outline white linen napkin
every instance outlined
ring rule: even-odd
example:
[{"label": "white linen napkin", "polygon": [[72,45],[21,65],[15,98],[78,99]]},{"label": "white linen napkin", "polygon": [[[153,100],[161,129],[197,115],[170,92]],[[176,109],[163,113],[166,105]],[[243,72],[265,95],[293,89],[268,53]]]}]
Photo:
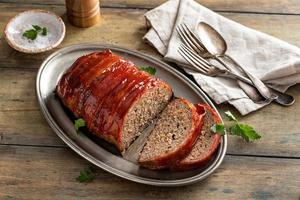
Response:
[{"label": "white linen napkin", "polygon": [[268,104],[259,104],[254,102],[241,90],[236,81],[231,79],[218,77],[209,77],[183,67],[187,63],[178,52],[178,47],[182,43],[176,31],[175,27],[184,22],[193,30],[199,22],[206,22],[217,30],[225,39],[228,46],[227,54],[234,58],[237,62],[245,68],[251,73],[259,78],[266,83],[270,83],[272,87],[280,91],[284,92],[291,86],[300,82],[300,49],[297,47],[269,35],[259,32],[228,19],[206,8],[192,0],[170,0],[160,6],[146,13],[145,16],[150,29],[143,39],[157,49],[159,53],[163,55],[166,60],[174,62],[185,69],[187,73],[191,74],[202,89],[218,104],[225,102],[232,104],[243,115],[247,114],[261,108]]}]

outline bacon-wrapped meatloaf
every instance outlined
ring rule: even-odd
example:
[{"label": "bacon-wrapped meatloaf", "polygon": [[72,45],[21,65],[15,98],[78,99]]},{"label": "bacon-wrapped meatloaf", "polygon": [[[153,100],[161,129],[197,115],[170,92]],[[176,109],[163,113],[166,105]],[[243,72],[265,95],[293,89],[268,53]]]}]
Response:
[{"label": "bacon-wrapped meatloaf", "polygon": [[74,114],[77,117],[83,118],[86,122],[88,128],[91,132],[113,144],[122,152],[127,149],[132,142],[148,124],[154,118],[166,107],[173,95],[171,87],[161,80],[150,75],[146,72],[141,71],[131,62],[119,56],[114,54],[109,50],[93,53],[78,58],[62,77],[58,83],[56,91],[65,106],[67,106]]}]

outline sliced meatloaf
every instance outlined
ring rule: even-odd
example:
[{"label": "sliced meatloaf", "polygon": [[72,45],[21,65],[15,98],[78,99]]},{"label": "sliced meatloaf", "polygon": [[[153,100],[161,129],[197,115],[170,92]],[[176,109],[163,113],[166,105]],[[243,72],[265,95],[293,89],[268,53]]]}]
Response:
[{"label": "sliced meatloaf", "polygon": [[173,165],[178,161],[184,158],[191,150],[199,134],[201,128],[202,120],[201,116],[197,112],[196,107],[188,101],[182,98],[177,98],[172,101],[169,104],[166,108],[162,113],[156,123],[153,130],[150,134],[146,143],[140,155],[139,159],[139,163],[143,166],[147,168],[154,169],[161,169],[166,168]]},{"label": "sliced meatloaf", "polygon": [[178,170],[185,170],[192,169],[203,166],[204,165],[208,162],[215,152],[219,145],[221,136],[218,134],[216,134],[211,131],[211,127],[215,124],[220,123],[222,122],[219,116],[213,108],[206,104],[197,104],[196,106],[199,113],[200,114],[205,113],[205,115],[202,128],[201,133],[191,152],[189,153],[187,157],[186,157],[177,164],[174,168]]},{"label": "sliced meatloaf", "polygon": [[127,149],[132,142],[149,123],[154,118],[166,107],[173,94],[170,86],[161,80],[156,78],[145,72],[141,71],[131,62],[119,56],[114,54],[109,49],[102,52],[97,52],[78,58],[68,71],[63,75],[58,84],[56,91],[64,105],[68,107],[74,114],[77,118],[83,118],[86,122],[88,128],[91,132],[113,144],[122,152]]}]

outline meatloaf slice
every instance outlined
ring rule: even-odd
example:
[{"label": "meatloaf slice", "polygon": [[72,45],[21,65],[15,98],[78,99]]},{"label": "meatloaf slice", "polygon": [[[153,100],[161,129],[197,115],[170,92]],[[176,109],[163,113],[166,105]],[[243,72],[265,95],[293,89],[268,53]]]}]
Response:
[{"label": "meatloaf slice", "polygon": [[113,144],[122,152],[127,149],[131,143],[140,133],[167,105],[173,95],[172,89],[168,84],[157,78],[141,70],[131,62],[119,56],[114,54],[109,49],[102,52],[95,52],[85,56],[80,57],[62,77],[59,82],[56,90],[57,94],[65,105],[71,110],[76,117],[83,118],[86,122],[88,128],[91,132]]},{"label": "meatloaf slice", "polygon": [[178,161],[185,157],[191,150],[199,134],[202,122],[202,118],[198,114],[195,106],[188,101],[182,98],[177,98],[172,101],[169,104],[166,108],[162,113],[156,123],[153,130],[150,134],[146,143],[140,155],[139,159],[139,163],[143,166],[147,168],[154,169],[161,169],[166,168],[173,165]]},{"label": "meatloaf slice", "polygon": [[222,122],[219,116],[213,108],[206,104],[197,104],[196,106],[199,113],[204,113],[205,111],[205,116],[203,122],[201,133],[199,137],[190,154],[178,163],[174,168],[178,170],[184,170],[193,169],[205,165],[210,159],[211,158],[218,147],[220,142],[220,135],[216,134],[211,131],[211,127],[215,124],[220,123]]}]

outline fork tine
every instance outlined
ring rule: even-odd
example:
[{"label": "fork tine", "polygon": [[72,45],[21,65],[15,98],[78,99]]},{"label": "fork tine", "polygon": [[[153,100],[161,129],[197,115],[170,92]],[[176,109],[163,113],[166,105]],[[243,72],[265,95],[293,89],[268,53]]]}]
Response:
[{"label": "fork tine", "polygon": [[202,67],[206,68],[208,70],[211,68],[211,64],[204,59],[196,53],[191,49],[183,44],[182,45],[183,49],[191,56],[196,60],[197,60],[198,63],[202,65]]},{"label": "fork tine", "polygon": [[[190,30],[186,24],[184,24],[177,27],[177,30],[180,36],[184,42],[186,46],[191,47],[189,48],[195,51],[200,54],[203,53],[200,51],[208,51],[200,46],[203,45],[199,39],[198,40],[194,33]],[[210,65],[210,63],[206,60],[199,56],[198,56],[200,60],[207,64],[208,65]],[[194,36],[191,35],[193,34]]]},{"label": "fork tine", "polygon": [[187,35],[185,33],[182,29],[181,25],[176,28],[176,29],[178,33],[184,44],[188,46],[196,51],[198,51],[197,47],[193,45],[194,44],[190,41],[188,39]]},{"label": "fork tine", "polygon": [[191,64],[199,70],[201,70],[202,73],[207,74],[209,73],[210,67],[205,65],[205,63],[201,63],[201,61],[200,61],[191,54],[189,50],[188,51],[183,47],[186,47],[182,44],[179,49],[182,52],[179,52],[181,55],[184,54],[184,58]]},{"label": "fork tine", "polygon": [[198,53],[202,54],[204,50],[194,39],[189,33],[190,32],[184,29],[186,28],[182,25],[179,25],[177,28],[177,30],[181,38],[185,44],[186,45],[188,46]]},{"label": "fork tine", "polygon": [[211,63],[207,61],[207,60],[203,58],[195,52],[190,48],[185,45],[184,48],[188,51],[192,53],[196,58],[197,56],[197,60],[198,58],[201,62],[206,63],[204,64],[210,67],[211,65]]},{"label": "fork tine", "polygon": [[185,52],[185,51],[181,45],[178,50],[178,51],[184,58],[184,59],[188,61],[188,63],[192,64],[193,67],[200,71],[202,72],[200,73],[206,73],[206,69],[200,68],[193,58]]},{"label": "fork tine", "polygon": [[210,62],[209,62],[205,59],[203,58],[199,55],[193,51],[193,49],[188,47],[188,46],[185,45],[186,48],[189,48],[189,50],[194,52],[193,53],[198,59],[199,59],[203,62],[208,65],[211,65]]},{"label": "fork tine", "polygon": [[181,27],[182,30],[184,34],[188,39],[189,43],[196,47],[198,53],[199,51],[200,53],[204,51],[206,51],[206,49],[202,47],[197,39],[193,36],[192,31],[188,28],[186,24],[182,24]]},{"label": "fork tine", "polygon": [[184,24],[181,25],[181,26],[184,33],[188,39],[190,43],[191,43],[198,48],[200,52],[204,51],[205,49],[200,45],[199,44],[191,34],[191,32],[189,28]]},{"label": "fork tine", "polygon": [[182,47],[179,47],[178,51],[185,60],[189,62],[187,63],[189,63],[196,69],[201,73],[203,74],[207,74],[207,71],[206,71],[199,67],[197,63],[193,60],[193,58],[186,54],[184,50],[183,51]]},{"label": "fork tine", "polygon": [[183,23],[183,25],[185,28],[192,36],[195,40],[197,44],[201,46],[202,49],[203,47],[203,50],[207,51],[206,47],[204,46],[201,40],[185,23]]}]

